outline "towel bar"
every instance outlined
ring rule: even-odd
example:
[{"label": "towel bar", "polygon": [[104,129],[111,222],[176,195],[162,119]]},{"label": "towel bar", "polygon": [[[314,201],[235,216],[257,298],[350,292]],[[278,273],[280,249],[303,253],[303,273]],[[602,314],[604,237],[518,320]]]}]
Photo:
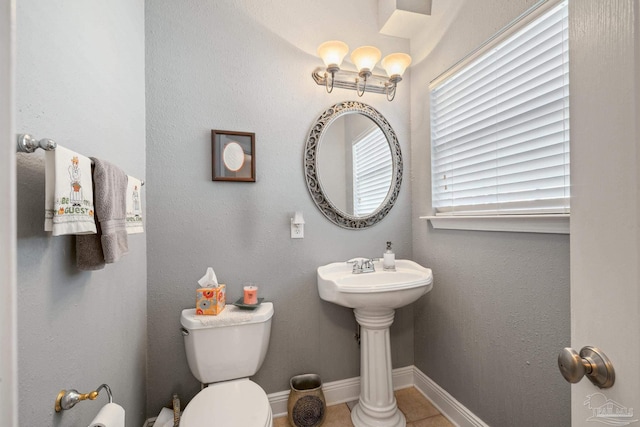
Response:
[{"label": "towel bar", "polygon": [[[55,150],[57,146],[56,142],[52,140],[47,138],[38,140],[29,134],[17,134],[17,152],[29,153],[33,153],[39,148],[40,148],[46,151],[51,151]],[[141,181],[141,185],[144,186],[144,181]]]},{"label": "towel bar", "polygon": [[113,402],[112,393],[110,387],[106,384],[101,384],[96,390],[83,394],[74,389],[68,390],[61,390],[58,395],[55,402],[55,411],[59,412],[70,409],[76,405],[79,402],[83,400],[94,400],[98,397],[100,390],[105,389],[107,392],[109,403]]}]

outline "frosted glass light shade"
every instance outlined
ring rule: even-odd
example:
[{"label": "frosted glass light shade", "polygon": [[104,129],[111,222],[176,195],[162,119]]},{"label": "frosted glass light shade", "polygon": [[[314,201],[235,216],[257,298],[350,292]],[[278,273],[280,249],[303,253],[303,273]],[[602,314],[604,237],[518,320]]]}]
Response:
[{"label": "frosted glass light shade", "polygon": [[388,55],[382,60],[381,64],[384,69],[389,77],[397,75],[401,77],[404,73],[406,69],[411,63],[411,58],[408,54],[402,53],[395,53]]},{"label": "frosted glass light shade", "polygon": [[354,50],[351,54],[351,59],[355,65],[358,71],[366,70],[370,71],[374,68],[376,63],[380,60],[381,56],[380,50],[375,47],[371,46],[363,46]]},{"label": "frosted glass light shade", "polygon": [[335,40],[333,41],[328,41],[323,43],[318,47],[317,52],[318,56],[322,59],[326,67],[329,67],[333,65],[339,67],[349,50],[348,45],[340,41]]}]

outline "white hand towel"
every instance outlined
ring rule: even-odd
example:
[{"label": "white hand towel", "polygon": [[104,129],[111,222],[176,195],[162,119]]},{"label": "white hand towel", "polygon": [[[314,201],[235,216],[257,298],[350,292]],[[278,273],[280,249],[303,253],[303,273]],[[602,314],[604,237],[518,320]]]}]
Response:
[{"label": "white hand towel", "polygon": [[94,212],[91,167],[91,160],[86,157],[58,145],[55,150],[45,152],[45,231],[51,231],[53,236],[72,234],[96,234]]},{"label": "white hand towel", "polygon": [[144,233],[143,225],[143,221],[141,197],[140,194],[142,185],[140,180],[131,176],[128,176],[126,207],[126,229],[128,234]]},{"label": "white hand towel", "polygon": [[125,427],[125,412],[123,408],[119,405],[114,403],[109,403],[104,405],[88,427]]}]

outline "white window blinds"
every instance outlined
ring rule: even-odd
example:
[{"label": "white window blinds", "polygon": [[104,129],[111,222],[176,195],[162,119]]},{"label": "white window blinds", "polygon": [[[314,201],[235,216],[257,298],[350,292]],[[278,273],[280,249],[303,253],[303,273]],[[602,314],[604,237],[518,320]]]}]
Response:
[{"label": "white window blinds", "polygon": [[355,216],[364,216],[373,213],[384,201],[390,189],[392,177],[392,159],[391,152],[384,133],[376,127],[360,135],[353,144],[352,148],[353,156],[353,180],[354,190],[353,195]]},{"label": "white window blinds", "polygon": [[565,0],[501,40],[492,43],[481,55],[431,87],[432,194],[432,202],[437,215],[475,215],[569,213],[569,98],[567,5]]}]

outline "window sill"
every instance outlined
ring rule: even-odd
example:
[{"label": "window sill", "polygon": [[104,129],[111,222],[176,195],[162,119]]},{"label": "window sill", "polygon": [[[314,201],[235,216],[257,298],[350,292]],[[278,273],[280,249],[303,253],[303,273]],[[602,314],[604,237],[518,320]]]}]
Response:
[{"label": "window sill", "polygon": [[430,221],[434,229],[474,230],[481,231],[518,232],[536,233],[569,234],[570,214],[556,214],[554,215],[508,215],[486,216],[421,216],[420,219],[425,219]]}]

